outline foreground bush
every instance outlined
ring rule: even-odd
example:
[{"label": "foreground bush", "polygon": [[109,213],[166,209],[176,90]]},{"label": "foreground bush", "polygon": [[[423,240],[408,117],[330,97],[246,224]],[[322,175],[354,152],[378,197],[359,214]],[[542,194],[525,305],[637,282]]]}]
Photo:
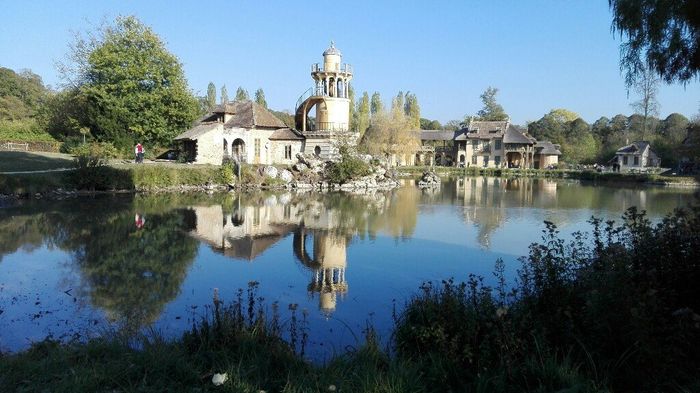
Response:
[{"label": "foreground bush", "polygon": [[443,380],[455,387],[467,385],[490,386],[487,390],[506,391],[532,391],[536,386],[548,391],[574,387],[580,391],[593,391],[607,387],[614,391],[633,392],[650,391],[696,391],[700,386],[700,314],[700,221],[697,210],[691,213],[679,211],[653,226],[643,214],[632,208],[626,213],[622,225],[592,218],[593,232],[589,237],[578,233],[568,242],[560,238],[554,224],[547,223],[542,243],[532,245],[528,257],[523,258],[518,283],[511,291],[506,292],[501,266],[496,269],[499,285],[495,290],[483,284],[480,278],[471,277],[467,283],[444,282],[439,286],[427,283],[398,318],[395,339],[398,354],[403,358],[415,359],[425,366],[427,378],[437,381]]}]

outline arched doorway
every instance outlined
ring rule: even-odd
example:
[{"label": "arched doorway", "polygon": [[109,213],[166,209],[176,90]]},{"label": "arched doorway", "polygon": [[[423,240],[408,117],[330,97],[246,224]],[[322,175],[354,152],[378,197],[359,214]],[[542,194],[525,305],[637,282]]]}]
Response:
[{"label": "arched doorway", "polygon": [[506,155],[507,164],[508,168],[519,168],[522,166],[523,162],[522,163],[523,159],[522,153],[518,152],[508,152]]},{"label": "arched doorway", "polygon": [[314,149],[314,153],[316,156],[320,156],[321,152],[321,150],[320,146],[317,145]]},{"label": "arched doorway", "polygon": [[229,146],[228,142],[225,137],[223,140],[223,156],[225,159],[229,157]]},{"label": "arched doorway", "polygon": [[245,143],[242,139],[238,138],[232,142],[231,147],[231,155],[236,161],[241,162],[246,162],[245,155]]},{"label": "arched doorway", "polygon": [[465,156],[464,154],[460,154],[459,159],[459,166],[461,167],[465,167]]}]

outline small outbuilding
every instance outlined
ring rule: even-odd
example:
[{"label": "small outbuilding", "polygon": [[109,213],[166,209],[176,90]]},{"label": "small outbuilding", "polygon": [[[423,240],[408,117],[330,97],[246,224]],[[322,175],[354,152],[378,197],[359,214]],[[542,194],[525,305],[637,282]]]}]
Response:
[{"label": "small outbuilding", "polygon": [[546,169],[555,168],[558,164],[559,155],[561,157],[560,145],[551,143],[550,141],[538,141],[535,145],[534,167],[537,169]]},{"label": "small outbuilding", "polygon": [[651,150],[650,143],[646,141],[636,141],[617,150],[613,163],[617,165],[620,171],[640,170],[646,168],[658,167],[660,164],[660,160],[656,154]]}]

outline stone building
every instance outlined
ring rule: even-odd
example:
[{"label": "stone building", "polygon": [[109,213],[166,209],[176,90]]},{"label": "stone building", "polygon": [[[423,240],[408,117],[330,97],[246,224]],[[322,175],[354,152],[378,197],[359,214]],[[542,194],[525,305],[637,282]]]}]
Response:
[{"label": "stone building", "polygon": [[658,167],[660,164],[660,160],[656,154],[651,150],[650,143],[646,141],[638,141],[622,147],[616,151],[616,155],[612,162],[616,162],[619,167],[620,171],[640,170],[640,169],[652,167]]},{"label": "stone building", "polygon": [[[312,154],[324,159],[332,158],[337,152],[338,143],[356,144],[359,134],[349,130],[349,111],[350,107],[349,90],[349,83],[353,75],[352,66],[341,63],[342,57],[341,53],[332,42],[330,48],[323,52],[323,65],[315,64],[311,65],[311,76],[314,81],[314,86],[305,92],[298,100],[295,111],[296,130],[286,127],[284,123],[265,108],[252,101],[234,102],[219,106],[189,130],[176,137],[175,141],[180,141],[188,160],[195,163],[219,165],[227,159],[245,163],[266,165],[279,164],[291,164],[295,162],[297,153]],[[315,118],[311,118],[308,113],[315,108]]]},{"label": "stone building", "polygon": [[290,162],[296,153],[303,151],[304,145],[304,138],[294,130],[287,128],[283,122],[262,106],[252,101],[240,101],[217,106],[214,111],[203,119],[193,128],[176,137],[175,141],[183,141],[183,149],[189,160],[196,163],[220,165],[223,161],[230,159],[245,163],[270,165],[268,164]]},{"label": "stone building", "polygon": [[[462,167],[473,166],[488,168],[543,168],[558,163],[558,157],[561,153],[556,146],[547,141],[539,142],[522,130],[506,121],[476,121],[471,119],[466,127],[457,131],[443,131],[423,130],[421,134],[422,150],[416,153],[415,162],[427,165],[456,166]],[[433,146],[432,152],[427,146],[437,143],[443,146]]]}]

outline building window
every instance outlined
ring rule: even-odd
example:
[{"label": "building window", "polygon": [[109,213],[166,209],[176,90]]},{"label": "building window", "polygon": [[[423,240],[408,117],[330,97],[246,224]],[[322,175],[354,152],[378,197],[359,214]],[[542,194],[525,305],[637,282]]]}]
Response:
[{"label": "building window", "polygon": [[477,139],[473,140],[472,141],[472,146],[475,151],[478,148],[479,144],[479,140],[475,140]]},{"label": "building window", "polygon": [[[495,145],[494,149],[497,150],[501,150],[502,146],[502,141],[499,139],[498,139],[494,141]],[[501,157],[497,157],[497,161],[498,163],[498,159]]]},{"label": "building window", "polygon": [[489,156],[484,156],[483,162],[483,166],[486,167],[488,167],[489,163]]},{"label": "building window", "polygon": [[254,141],[254,151],[255,157],[259,158],[260,156],[260,139],[258,138],[257,137]]},{"label": "building window", "polygon": [[628,158],[627,156],[623,156],[623,165],[628,165]]},{"label": "building window", "polygon": [[500,166],[501,158],[500,156],[495,156],[494,162],[496,167]]},{"label": "building window", "polygon": [[477,157],[476,155],[472,155],[471,159],[471,163],[472,165],[476,165],[477,163]]},{"label": "building window", "polygon": [[634,159],[634,165],[637,166],[639,165],[639,156],[635,156]]},{"label": "building window", "polygon": [[285,159],[291,159],[292,157],[292,147],[291,145],[287,145],[286,147],[285,145]]}]

